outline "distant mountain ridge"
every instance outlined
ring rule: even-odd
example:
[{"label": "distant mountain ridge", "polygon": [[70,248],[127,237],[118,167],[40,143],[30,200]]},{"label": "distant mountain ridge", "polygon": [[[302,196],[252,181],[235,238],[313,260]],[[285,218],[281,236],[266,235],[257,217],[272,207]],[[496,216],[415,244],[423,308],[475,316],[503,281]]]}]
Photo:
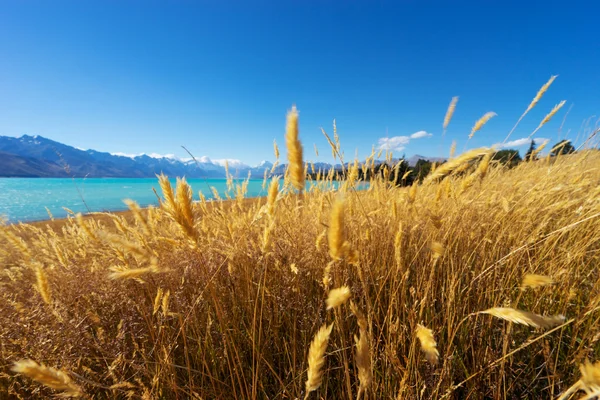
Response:
[{"label": "distant mountain ridge", "polygon": [[[23,135],[19,138],[0,136],[0,177],[113,177],[134,178],[153,177],[157,174],[163,173],[169,177],[184,176],[191,178],[222,178],[226,176],[225,160],[212,160],[206,156],[193,159],[179,159],[171,155],[165,156],[141,154],[137,155],[129,155],[122,153],[111,153],[80,149],[36,135],[36,136]],[[267,160],[252,168],[238,160],[228,160],[229,171],[234,177],[245,178],[249,175],[254,178],[262,178],[266,170],[271,171],[273,164]],[[431,161],[438,161],[442,159],[414,156],[406,160],[410,165],[414,165],[420,159],[427,159]],[[280,163],[273,172],[276,176],[283,174],[286,166]],[[315,163],[315,168],[325,170],[331,168],[331,164],[323,163]],[[338,170],[342,165],[336,165]]]}]

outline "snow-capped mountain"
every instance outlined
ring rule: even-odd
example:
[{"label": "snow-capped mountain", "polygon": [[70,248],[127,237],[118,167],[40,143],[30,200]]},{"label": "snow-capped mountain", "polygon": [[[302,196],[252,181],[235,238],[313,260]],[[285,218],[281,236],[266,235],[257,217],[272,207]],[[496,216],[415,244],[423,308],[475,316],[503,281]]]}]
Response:
[{"label": "snow-capped mountain", "polygon": [[[250,166],[237,159],[212,159],[207,156],[192,158],[179,158],[172,154],[141,153],[137,154],[99,152],[94,150],[85,150],[70,146],[39,136],[24,135],[19,138],[0,136],[0,176],[63,177],[153,177],[157,174],[163,173],[171,177],[184,176],[190,178],[222,178],[226,176],[226,165],[231,175],[240,178],[252,177],[261,179],[266,172],[281,175],[285,170],[285,164],[278,164],[272,172],[273,163],[265,160],[254,166]],[[417,155],[406,160],[412,166],[420,159],[439,161],[444,159],[426,157]],[[316,171],[326,171],[332,168],[331,164],[319,162],[313,164]],[[342,170],[342,165],[338,164],[333,167]]]},{"label": "snow-capped mountain", "polygon": [[172,154],[141,153],[137,154],[99,152],[94,150],[85,150],[66,145],[40,136],[23,135],[19,138],[0,136],[0,176],[35,176],[120,177],[153,177],[157,174],[163,173],[169,176],[185,176],[189,178],[221,178],[226,176],[225,165],[227,164],[230,173],[235,177],[246,178],[250,172],[251,177],[262,178],[266,168],[270,170],[272,164],[266,161],[255,167],[248,166],[238,159],[211,159],[205,156],[194,159],[190,158],[179,158]]}]

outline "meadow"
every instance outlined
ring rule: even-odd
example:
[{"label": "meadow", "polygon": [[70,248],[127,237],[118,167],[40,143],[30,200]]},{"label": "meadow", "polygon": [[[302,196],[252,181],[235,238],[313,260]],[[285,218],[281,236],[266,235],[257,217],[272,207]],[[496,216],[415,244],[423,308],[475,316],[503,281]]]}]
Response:
[{"label": "meadow", "polygon": [[[106,214],[101,218],[73,216],[60,226],[6,225],[0,231],[0,398],[46,398],[55,395],[100,399],[126,398],[139,399],[442,399],[591,398],[600,395],[600,182],[600,151],[583,149],[574,154],[532,158],[513,167],[494,160],[492,148],[473,149],[449,159],[409,187],[399,188],[389,178],[399,171],[392,163],[375,174],[375,152],[364,163],[352,162],[338,191],[324,189],[336,172],[317,173],[319,180],[309,178],[298,130],[298,115],[294,109],[288,114],[286,142],[289,166],[284,177],[265,178],[266,198],[247,201],[243,184],[231,187],[232,200],[193,202],[191,190],[183,178],[173,188],[166,177],[159,177],[163,201],[159,207],[144,209],[130,201],[130,215]],[[342,155],[337,132],[329,141],[336,158]],[[359,176],[369,176],[368,190],[357,190]],[[481,129],[490,115],[475,123],[473,134]],[[449,123],[455,103],[444,121]]]}]

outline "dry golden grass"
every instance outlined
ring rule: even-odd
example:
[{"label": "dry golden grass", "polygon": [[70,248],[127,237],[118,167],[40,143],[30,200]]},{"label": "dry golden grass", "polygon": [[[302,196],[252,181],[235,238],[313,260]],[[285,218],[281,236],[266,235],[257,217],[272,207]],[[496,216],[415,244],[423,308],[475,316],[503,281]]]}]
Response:
[{"label": "dry golden grass", "polygon": [[[599,390],[598,364],[590,364],[600,359],[600,152],[593,150],[520,164],[511,170],[491,160],[489,149],[476,149],[438,166],[422,185],[398,189],[374,173],[367,190],[356,190],[353,182],[344,183],[337,194],[328,189],[334,174],[325,172],[320,182],[305,177],[305,166],[270,182],[267,199],[244,200],[244,184],[232,188],[232,201],[192,202],[191,188],[181,179],[175,188],[159,177],[164,199],[160,207],[143,210],[129,201],[130,214],[102,214],[37,224],[0,226],[0,398],[46,398],[59,394],[92,398],[174,399],[399,398],[404,399],[575,398],[578,391],[589,397]],[[297,114],[288,126],[289,145],[299,145]],[[373,168],[374,152],[366,165],[351,165],[350,175]],[[339,133],[334,128],[333,152],[341,158]],[[302,195],[293,194],[304,178],[308,182]],[[421,349],[429,361],[423,363]]]}]

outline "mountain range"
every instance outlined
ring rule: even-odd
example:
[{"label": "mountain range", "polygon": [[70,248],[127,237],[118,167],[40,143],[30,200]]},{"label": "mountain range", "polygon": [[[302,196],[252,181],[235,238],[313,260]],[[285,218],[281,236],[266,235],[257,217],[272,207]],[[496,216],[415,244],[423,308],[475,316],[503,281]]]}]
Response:
[{"label": "mountain range", "polygon": [[[80,149],[39,136],[24,135],[19,138],[0,136],[0,177],[140,177],[153,177],[157,174],[163,173],[169,177],[184,176],[191,178],[222,178],[226,176],[225,160],[212,160],[206,156],[195,159],[180,159],[171,155],[164,156],[153,154],[128,155],[121,153],[111,153]],[[255,178],[262,178],[266,170],[272,170],[273,164],[266,160],[255,166],[249,166],[237,160],[228,160],[229,172],[235,177],[244,178],[249,175]],[[427,159],[431,161],[438,161],[442,159],[416,155],[407,159],[410,165],[414,165],[420,159]],[[329,170],[333,165],[325,163],[315,163],[315,169]],[[272,172],[277,175],[283,174],[286,165],[280,164]],[[333,167],[341,168],[339,164]]]}]

